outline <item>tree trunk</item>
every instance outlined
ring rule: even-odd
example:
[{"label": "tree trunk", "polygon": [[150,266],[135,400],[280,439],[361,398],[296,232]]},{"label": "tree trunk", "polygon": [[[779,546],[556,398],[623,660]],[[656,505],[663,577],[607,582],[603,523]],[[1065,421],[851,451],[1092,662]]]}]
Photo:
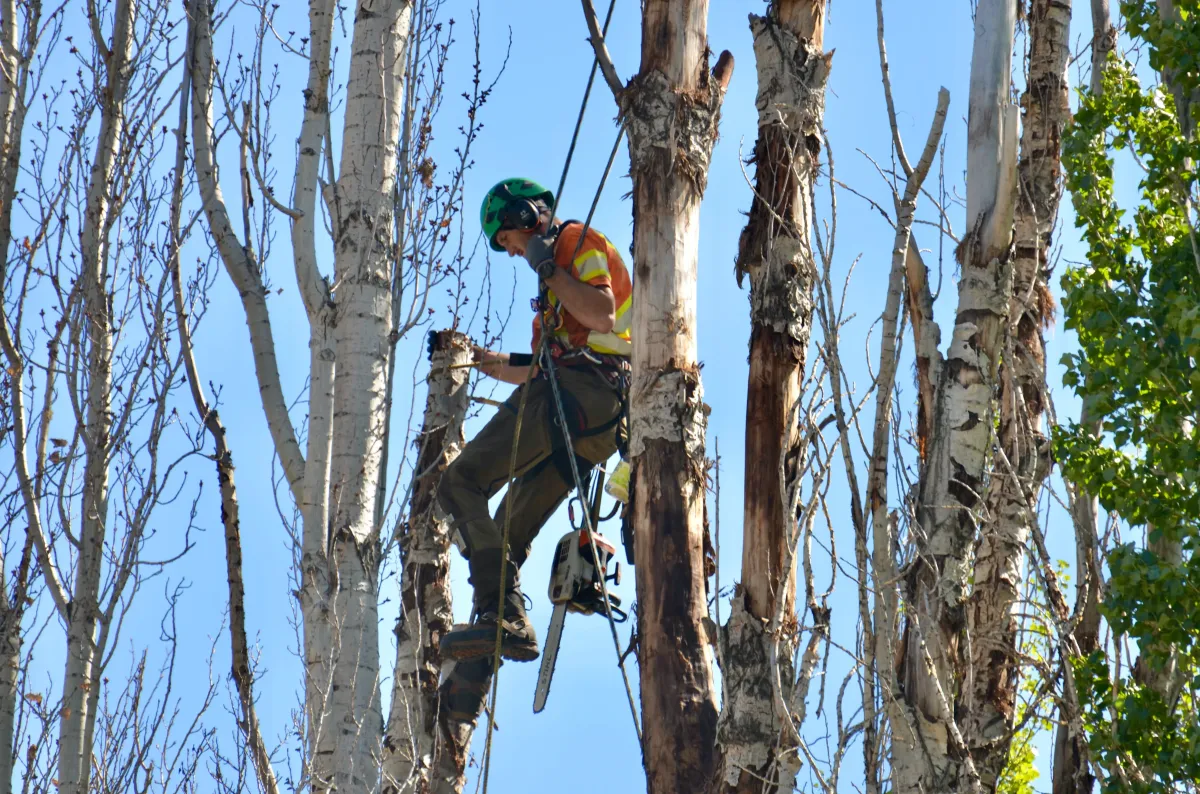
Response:
[{"label": "tree trunk", "polygon": [[83,306],[82,327],[75,330],[77,344],[86,349],[87,383],[85,423],[83,433],[85,456],[78,558],[68,615],[66,661],[59,731],[58,781],[63,794],[85,794],[89,789],[96,704],[100,685],[95,633],[100,612],[98,600],[108,522],[108,474],[110,455],[112,364],[113,344],[108,290],[108,232],[111,226],[112,187],[124,126],[124,102],[128,84],[134,22],[138,13],[137,0],[121,0],[115,7],[111,48],[103,50],[106,84],[102,94],[101,117],[91,172],[80,244]]},{"label": "tree trunk", "polygon": [[319,722],[312,731],[311,772],[315,791],[372,790],[376,782],[383,725],[378,687],[377,579],[379,540],[374,515],[386,414],[383,409],[388,337],[391,325],[391,290],[393,199],[402,108],[405,54],[411,19],[411,4],[405,0],[359,0],[355,19],[339,176],[334,191],[335,299],[336,311],[333,338],[337,361],[333,384],[333,416],[336,422],[330,464],[331,571],[336,588],[330,607],[315,617],[330,630],[331,646],[322,650],[332,664]]},{"label": "tree trunk", "polygon": [[[328,128],[330,59],[334,17],[332,0],[311,0],[309,7],[311,51],[297,158],[292,206],[303,214],[292,222],[291,231],[294,267],[309,322],[309,380],[308,429],[302,487],[299,503],[302,519],[299,600],[305,628],[303,638],[306,667],[306,707],[309,729],[320,725],[329,685],[334,623],[329,620],[331,571],[329,555],[330,467],[334,422],[334,384],[337,360],[333,328],[334,312],[328,281],[319,275],[315,242],[319,169],[322,149],[332,145],[324,136]],[[337,204],[326,206],[332,216]]]},{"label": "tree trunk", "polygon": [[10,793],[14,766],[14,734],[17,712],[17,699],[21,666],[22,626],[30,580],[34,533],[27,527],[25,543],[20,558],[12,572],[13,580],[10,592],[6,566],[12,563],[0,553],[0,641],[0,792]]},{"label": "tree trunk", "polygon": [[641,71],[619,96],[629,136],[634,207],[634,275],[631,410],[632,516],[636,548],[640,678],[644,732],[643,757],[650,792],[703,791],[713,776],[717,707],[707,615],[705,556],[705,473],[704,440],[706,419],[696,347],[696,288],[700,205],[718,125],[719,110],[732,69],[732,57],[724,52],[711,76],[707,62],[707,0],[648,0],[643,7]]},{"label": "tree trunk", "polygon": [[[0,607],[0,792],[10,792],[13,772],[14,748],[13,743],[19,670],[21,665],[20,651],[21,647],[21,624],[22,610],[10,602],[4,577],[0,576]],[[8,562],[0,557],[0,563]]]},{"label": "tree trunk", "polygon": [[1042,431],[1043,398],[1046,388],[1043,328],[1053,319],[1053,302],[1047,282],[1049,248],[1062,194],[1061,167],[1062,132],[1069,117],[1068,67],[1071,0],[1032,0],[1028,17],[1030,49],[1027,87],[1022,100],[1024,117],[1018,173],[1019,191],[1015,213],[1014,284],[1010,300],[1008,337],[999,374],[1000,381],[998,450],[981,523],[982,540],[976,556],[974,587],[968,612],[968,628],[971,638],[971,671],[964,731],[986,790],[993,790],[1007,759],[1016,712],[1018,676],[1017,620],[1014,613],[1023,585],[1025,549],[1036,514],[1040,490],[1050,468],[1049,440]]},{"label": "tree trunk", "polygon": [[450,581],[450,524],[435,514],[435,497],[441,474],[458,454],[464,442],[463,423],[469,404],[469,368],[449,368],[471,362],[469,339],[453,330],[437,334],[428,383],[428,392],[408,522],[399,528],[403,562],[401,585],[401,615],[396,631],[398,641],[391,702],[384,745],[384,791],[389,794],[402,791],[424,793],[445,790],[460,791],[465,782],[466,750],[440,706],[439,683],[442,661],[438,643],[453,623]]},{"label": "tree trunk", "polygon": [[965,684],[960,636],[965,625],[971,548],[991,435],[995,384],[1013,286],[1009,259],[1015,198],[1017,110],[1008,100],[1016,7],[1015,0],[982,0],[977,6],[968,123],[967,232],[958,253],[962,267],[955,330],[938,383],[928,459],[920,484],[917,540],[920,556],[907,574],[905,636],[899,657],[905,702],[909,705],[914,731],[893,729],[894,786],[901,791],[979,791],[980,777],[955,718],[956,699]]},{"label": "tree trunk", "polygon": [[[750,274],[751,332],[746,421],[742,575],[722,638],[723,708],[718,729],[720,764],[716,790],[734,792],[791,790],[799,763],[787,702],[794,677],[796,587],[795,550],[789,546],[796,517],[785,512],[786,493],[798,475],[803,444],[791,411],[800,396],[812,318],[815,269],[811,245],[813,214],[811,195],[821,144],[825,87],[832,56],[823,55],[824,0],[776,0],[765,17],[751,16],[758,74],[759,135],[755,150],[756,182],[749,220],[739,242],[738,281]],[[778,701],[772,681],[777,674],[784,685],[783,702]],[[784,630],[778,639],[768,630],[782,614]],[[778,642],[779,671],[771,669],[772,644]]]},{"label": "tree trunk", "polygon": [[[32,40],[20,41],[21,28],[15,0],[4,0],[0,5],[0,257],[7,259],[11,237],[12,208],[20,169],[22,132],[26,109],[25,92],[29,64],[32,60],[32,46],[21,47]],[[13,595],[9,594],[8,567],[13,563],[0,552],[0,792],[10,792],[13,770],[14,730],[16,718],[25,589],[34,529],[27,526],[25,555],[14,574]],[[39,23],[38,8],[28,9],[25,29],[28,37],[30,27],[35,31]],[[9,387],[15,390],[24,388],[23,382],[15,382]],[[0,273],[7,271],[6,262],[0,262]],[[23,455],[25,450],[17,448],[14,454]],[[7,316],[0,320],[7,324]]]}]

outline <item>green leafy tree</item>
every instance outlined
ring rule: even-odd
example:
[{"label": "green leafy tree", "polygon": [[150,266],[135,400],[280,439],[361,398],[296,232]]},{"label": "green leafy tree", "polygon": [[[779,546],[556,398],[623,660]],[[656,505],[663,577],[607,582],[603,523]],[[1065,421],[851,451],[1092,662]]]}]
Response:
[{"label": "green leafy tree", "polygon": [[[1067,477],[1134,528],[1144,528],[1146,543],[1126,543],[1110,552],[1103,614],[1113,632],[1113,647],[1119,650],[1126,638],[1136,642],[1137,663],[1118,665],[1101,650],[1075,663],[1088,742],[1105,791],[1161,792],[1196,791],[1200,777],[1200,729],[1195,708],[1200,682],[1200,564],[1194,552],[1200,537],[1200,454],[1194,429],[1200,388],[1200,250],[1196,221],[1198,144],[1194,133],[1200,85],[1200,1],[1121,3],[1129,37],[1147,54],[1153,85],[1143,85],[1147,70],[1119,57],[1109,63],[1100,93],[1085,92],[1063,148],[1067,182],[1088,249],[1087,264],[1068,270],[1063,279],[1065,324],[1078,335],[1079,352],[1065,356],[1066,381],[1104,422],[1099,437],[1074,424],[1057,430],[1055,450]],[[1135,197],[1114,188],[1114,163],[1118,160],[1142,172]]]}]

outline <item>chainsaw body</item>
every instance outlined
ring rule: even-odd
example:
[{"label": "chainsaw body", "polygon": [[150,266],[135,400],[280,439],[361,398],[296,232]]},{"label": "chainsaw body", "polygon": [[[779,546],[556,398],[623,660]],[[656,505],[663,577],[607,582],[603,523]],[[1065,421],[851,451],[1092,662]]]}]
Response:
[{"label": "chainsaw body", "polygon": [[[603,581],[611,581],[620,584],[620,562],[612,559],[616,551],[615,546],[597,532],[592,536],[584,529],[569,532],[560,539],[554,554],[549,585],[549,598],[553,605],[565,604],[568,611],[587,615],[605,611]],[[609,592],[609,604],[617,620],[624,620],[627,615],[619,608],[620,598]],[[613,574],[607,573],[610,560],[614,566]],[[595,554],[591,545],[594,538]]]},{"label": "chainsaw body", "polygon": [[[611,615],[614,622],[623,622],[628,616],[619,606],[621,602],[618,596],[609,591],[607,609],[605,602],[605,582],[620,583],[620,562],[612,559],[617,549],[599,533],[590,534],[586,529],[576,529],[563,536],[558,543],[553,557],[549,588],[549,597],[554,607],[550,626],[546,638],[534,701],[534,713],[540,712],[544,708],[555,666],[567,613]],[[607,573],[610,560],[614,566],[613,574]]]}]

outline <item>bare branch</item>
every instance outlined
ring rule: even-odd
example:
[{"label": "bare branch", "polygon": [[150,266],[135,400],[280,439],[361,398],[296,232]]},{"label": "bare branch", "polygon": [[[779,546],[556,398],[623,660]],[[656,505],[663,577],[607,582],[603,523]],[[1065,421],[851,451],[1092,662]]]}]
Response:
[{"label": "bare branch", "polygon": [[600,28],[599,21],[592,0],[582,0],[583,10],[589,31],[590,40],[602,73],[615,98],[619,101],[625,86],[620,79],[613,63]]},{"label": "bare branch", "polygon": [[211,232],[226,268],[240,295],[249,330],[260,394],[274,444],[296,503],[302,504],[305,463],[284,398],[261,274],[248,239],[244,246],[237,241],[219,184],[211,129],[212,112],[213,59],[211,13],[206,2],[194,4],[188,23],[192,44],[191,68],[193,73],[192,117],[195,170]]},{"label": "bare branch", "polygon": [[325,137],[329,111],[330,54],[334,17],[332,0],[316,0],[309,4],[310,29],[308,82],[304,92],[305,103],[299,138],[292,204],[300,214],[294,218],[291,228],[292,245],[297,281],[310,321],[328,299],[328,287],[318,270],[315,245],[317,180],[322,146],[328,147],[330,143]]}]

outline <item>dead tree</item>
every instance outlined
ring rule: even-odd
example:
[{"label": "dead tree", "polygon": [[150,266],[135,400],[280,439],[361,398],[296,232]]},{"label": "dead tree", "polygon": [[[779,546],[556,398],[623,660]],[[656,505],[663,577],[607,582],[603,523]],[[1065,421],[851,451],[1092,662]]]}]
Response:
[{"label": "dead tree", "polygon": [[[724,699],[718,733],[720,764],[717,789],[732,792],[790,789],[800,762],[794,749],[781,759],[791,733],[791,716],[784,707],[794,678],[796,579],[794,549],[789,546],[796,517],[785,508],[798,477],[806,443],[793,416],[804,379],[812,321],[815,266],[812,244],[814,217],[812,197],[821,148],[825,91],[832,55],[823,54],[824,0],[776,0],[764,16],[751,16],[758,74],[759,137],[755,148],[756,182],[748,223],[741,235],[736,270],[739,285],[750,275],[751,331],[746,420],[743,546],[741,576],[722,635]],[[777,611],[786,616],[778,655],[780,670],[773,669],[769,628]],[[776,702],[771,681],[777,675],[785,684],[784,703]],[[784,466],[782,481],[776,463]]]},{"label": "dead tree", "polygon": [[608,55],[591,1],[584,0],[585,15],[603,74],[617,100],[628,135],[633,185],[634,223],[633,369],[630,402],[631,511],[636,552],[644,763],[650,792],[701,791],[713,776],[717,707],[712,668],[711,632],[707,629],[704,458],[706,413],[697,358],[695,309],[700,207],[725,90],[732,73],[732,56],[724,51],[711,73],[707,61],[707,0],[651,0],[643,5],[641,70],[627,86],[622,84]]},{"label": "dead tree", "polygon": [[1013,288],[1011,254],[1017,156],[1017,109],[1008,99],[1016,9],[1014,0],[983,0],[977,5],[968,115],[967,229],[957,254],[962,267],[955,326],[946,359],[939,362],[926,460],[921,473],[916,521],[917,557],[904,574],[905,624],[896,660],[905,708],[893,709],[892,732],[893,785],[899,790],[980,791],[981,777],[955,715],[956,693],[964,681],[962,633],[967,621],[971,551],[983,487],[995,409],[994,395]]},{"label": "dead tree", "polygon": [[1061,152],[1063,131],[1069,116],[1068,58],[1071,11],[1070,0],[1034,0],[1028,11],[1029,60],[1027,86],[1021,101],[1024,119],[1017,171],[1018,193],[1015,214],[1012,291],[999,371],[998,441],[979,525],[980,541],[974,564],[974,584],[967,611],[967,630],[970,634],[971,683],[964,697],[963,729],[985,789],[992,790],[1006,762],[1017,710],[1019,675],[1016,608],[1024,586],[1026,549],[1037,514],[1037,501],[1050,468],[1049,440],[1042,430],[1046,384],[1043,330],[1053,319],[1053,300],[1047,282],[1050,246],[1062,193]]},{"label": "dead tree", "polygon": [[450,526],[435,505],[438,481],[464,444],[463,424],[469,404],[468,378],[471,349],[468,338],[454,331],[444,331],[435,336],[422,432],[417,440],[418,449],[408,520],[398,529],[403,561],[401,580],[401,614],[396,630],[398,642],[394,668],[392,698],[384,742],[383,769],[385,792],[411,791],[438,794],[460,791],[464,785],[468,747],[473,725],[457,722],[442,710],[439,686],[443,661],[438,644],[453,623],[450,583]]}]

